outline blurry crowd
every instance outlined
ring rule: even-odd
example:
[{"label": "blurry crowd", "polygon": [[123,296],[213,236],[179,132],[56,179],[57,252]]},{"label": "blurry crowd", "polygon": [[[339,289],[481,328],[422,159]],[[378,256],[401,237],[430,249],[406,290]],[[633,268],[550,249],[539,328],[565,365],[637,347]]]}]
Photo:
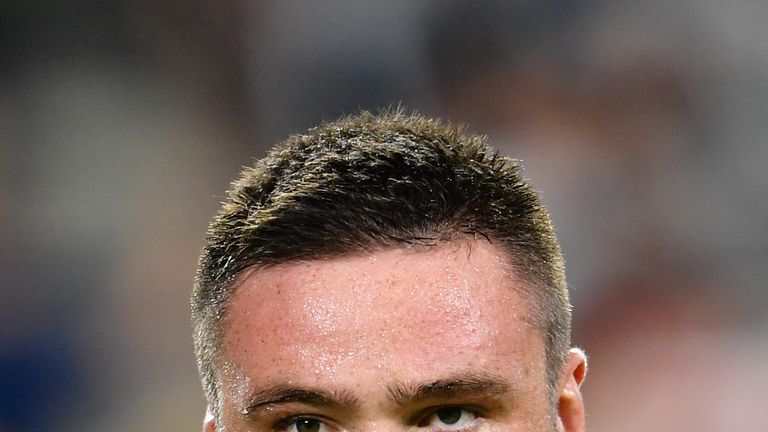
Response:
[{"label": "blurry crowd", "polygon": [[218,2],[210,0],[0,1],[0,432],[77,431],[199,430],[205,407],[191,351],[188,297],[206,226],[238,170],[286,135],[347,113],[398,105],[469,126],[470,131],[486,134],[501,153],[520,159],[553,216],[565,255],[574,308],[574,343],[587,349],[591,370],[583,387],[591,432],[655,430],[712,432],[765,429],[768,419],[760,407],[768,380],[768,283],[768,52],[768,3],[755,0],[656,0],[340,1]]}]

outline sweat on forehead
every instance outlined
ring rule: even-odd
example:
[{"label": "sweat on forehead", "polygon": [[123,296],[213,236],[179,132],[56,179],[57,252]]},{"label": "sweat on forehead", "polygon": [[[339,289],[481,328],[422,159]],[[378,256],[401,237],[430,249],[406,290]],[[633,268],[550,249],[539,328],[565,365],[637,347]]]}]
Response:
[{"label": "sweat on forehead", "polygon": [[[363,374],[378,374],[380,380],[410,382],[418,377],[450,375],[459,371],[482,370],[488,373],[507,372],[490,369],[487,365],[492,359],[519,358],[525,349],[529,355],[538,355],[542,374],[544,369],[544,349],[532,349],[530,341],[514,343],[525,335],[537,335],[538,346],[543,347],[542,335],[528,323],[526,303],[514,287],[522,282],[511,273],[497,249],[484,240],[474,242],[471,248],[464,242],[417,250],[393,249],[327,260],[312,260],[251,271],[244,275],[230,301],[222,346],[222,360],[236,370],[249,371],[247,382],[258,383],[279,382],[287,377],[305,384],[352,383]],[[239,375],[225,381],[236,387],[242,385],[244,378]],[[243,391],[230,389],[230,395],[242,395]],[[440,370],[445,358],[455,359]],[[530,363],[521,362],[521,373]],[[484,352],[483,358],[478,358],[476,352]]]},{"label": "sweat on forehead", "polygon": [[[233,284],[227,315],[237,308],[239,299],[247,296],[256,301],[248,302],[253,306],[247,313],[272,316],[277,320],[304,320],[311,332],[329,331],[337,320],[358,320],[385,304],[400,303],[416,303],[424,306],[423,314],[417,318],[431,320],[450,311],[456,316],[468,316],[473,313],[472,292],[474,286],[492,287],[491,290],[506,290],[525,291],[523,282],[515,273],[499,249],[484,240],[460,240],[427,247],[393,248],[370,251],[329,259],[309,260],[260,268],[250,268],[242,272]],[[428,268],[418,258],[422,255],[428,255],[430,259]],[[392,320],[392,331],[397,331],[397,320]],[[401,321],[411,326],[415,319]],[[523,299],[527,296],[516,291]]]}]

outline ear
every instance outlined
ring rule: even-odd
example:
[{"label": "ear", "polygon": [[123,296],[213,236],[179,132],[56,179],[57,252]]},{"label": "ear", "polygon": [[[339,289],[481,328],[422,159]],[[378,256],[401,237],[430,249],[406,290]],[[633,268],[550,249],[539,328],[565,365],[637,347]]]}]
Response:
[{"label": "ear", "polygon": [[579,388],[585,377],[587,369],[587,361],[586,356],[582,350],[577,348],[572,348],[569,353],[567,361],[562,373],[559,384],[558,421],[558,430],[562,432],[584,432],[585,428],[585,413],[583,399]]},{"label": "ear", "polygon": [[212,408],[209,405],[206,410],[206,413],[204,418],[203,427],[203,432],[216,432],[217,428],[215,419]]}]

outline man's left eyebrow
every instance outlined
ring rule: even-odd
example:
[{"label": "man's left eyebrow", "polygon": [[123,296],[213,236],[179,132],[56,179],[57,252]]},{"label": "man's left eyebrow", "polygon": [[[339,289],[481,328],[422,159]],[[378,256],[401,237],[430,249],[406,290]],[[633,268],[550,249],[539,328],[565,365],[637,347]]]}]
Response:
[{"label": "man's left eyebrow", "polygon": [[476,373],[469,372],[452,375],[429,382],[417,383],[407,383],[397,382],[389,387],[389,397],[398,405],[403,406],[426,401],[432,399],[449,399],[462,396],[489,397],[512,397],[514,393],[512,384],[506,379],[487,373]]}]

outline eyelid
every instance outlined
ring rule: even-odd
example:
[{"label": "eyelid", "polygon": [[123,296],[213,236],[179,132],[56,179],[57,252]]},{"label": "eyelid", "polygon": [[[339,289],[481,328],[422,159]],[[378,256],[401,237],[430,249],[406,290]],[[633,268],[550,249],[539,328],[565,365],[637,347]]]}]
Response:
[{"label": "eyelid", "polygon": [[477,417],[483,417],[487,411],[487,409],[480,406],[469,404],[441,404],[437,405],[433,405],[423,409],[410,418],[410,424],[418,425],[430,417],[436,415],[438,410],[445,408],[457,408],[468,411]]},{"label": "eyelid", "polygon": [[302,413],[302,414],[289,415],[281,418],[273,422],[271,430],[276,431],[284,431],[291,425],[301,420],[307,419],[318,420],[332,430],[340,430],[337,424],[331,419],[323,415],[317,414]]}]

